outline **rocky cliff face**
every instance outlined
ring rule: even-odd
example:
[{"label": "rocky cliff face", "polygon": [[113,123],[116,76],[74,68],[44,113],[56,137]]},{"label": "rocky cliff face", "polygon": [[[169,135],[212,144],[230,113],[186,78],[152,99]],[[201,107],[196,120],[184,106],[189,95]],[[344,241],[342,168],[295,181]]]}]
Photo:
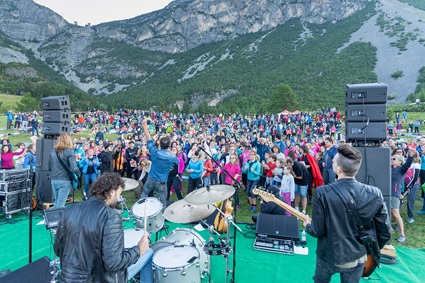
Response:
[{"label": "rocky cliff face", "polygon": [[224,40],[243,34],[269,30],[283,23],[292,18],[299,18],[302,22],[319,23],[338,20],[349,16],[364,7],[371,0],[255,0],[230,0],[226,1],[218,0],[178,0],[173,2],[163,10],[129,20],[103,24],[96,27],[99,37],[112,38],[125,41],[141,48],[172,53],[185,51],[203,44]]},{"label": "rocky cliff face", "polygon": [[37,4],[30,0],[0,0],[0,30],[13,39],[20,40],[42,42],[54,36],[64,30],[64,28],[69,25],[63,18],[51,10]]}]

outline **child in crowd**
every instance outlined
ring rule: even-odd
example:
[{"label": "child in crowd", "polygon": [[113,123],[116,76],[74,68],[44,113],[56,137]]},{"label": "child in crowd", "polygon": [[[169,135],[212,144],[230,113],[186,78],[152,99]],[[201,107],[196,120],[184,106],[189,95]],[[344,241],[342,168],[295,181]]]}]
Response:
[{"label": "child in crowd", "polygon": [[272,185],[276,186],[276,187],[280,188],[282,180],[283,174],[284,167],[283,169],[284,164],[283,159],[277,159],[276,163],[276,167],[274,170],[273,174],[273,178]]},{"label": "child in crowd", "polygon": [[[289,206],[294,201],[295,193],[294,194],[295,190],[294,174],[291,166],[284,166],[283,169],[283,175],[281,183],[280,192],[283,199],[285,199],[286,202]],[[286,215],[288,216],[292,215],[288,212],[286,212]]]},{"label": "child in crowd", "polygon": [[268,158],[266,154],[266,158],[267,162],[266,164],[263,160],[263,165],[264,171],[266,175],[265,189],[267,190],[268,186],[269,186],[272,184],[273,178],[273,172],[276,167],[276,155],[274,154],[270,154],[269,153]]}]

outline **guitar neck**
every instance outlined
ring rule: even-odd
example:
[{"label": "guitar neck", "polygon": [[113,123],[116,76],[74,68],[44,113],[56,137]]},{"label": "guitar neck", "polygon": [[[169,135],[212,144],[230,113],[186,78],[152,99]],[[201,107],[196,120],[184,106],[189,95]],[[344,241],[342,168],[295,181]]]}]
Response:
[{"label": "guitar neck", "polygon": [[280,200],[276,198],[272,199],[271,200],[271,201],[277,204],[281,207],[288,211],[289,212],[293,215],[297,217],[303,221],[303,222],[306,221],[306,215],[299,211],[295,209],[291,206]]},{"label": "guitar neck", "polygon": [[284,209],[300,219],[304,222],[305,220],[306,222],[306,215],[295,209],[289,205],[275,197],[274,195],[262,190],[256,189],[257,188],[253,189],[253,194],[259,195],[266,201],[271,201],[275,203]]}]

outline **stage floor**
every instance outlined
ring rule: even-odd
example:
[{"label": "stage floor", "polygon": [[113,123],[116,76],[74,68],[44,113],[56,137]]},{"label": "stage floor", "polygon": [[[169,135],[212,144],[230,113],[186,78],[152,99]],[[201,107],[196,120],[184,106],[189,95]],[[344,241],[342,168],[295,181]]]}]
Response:
[{"label": "stage floor", "polygon": [[[236,240],[236,253],[229,255],[229,264],[232,269],[233,256],[236,256],[236,269],[235,276],[236,282],[312,282],[312,278],[315,268],[315,257],[316,239],[307,235],[307,246],[309,250],[308,255],[289,255],[253,250],[255,231],[249,229],[245,223],[238,223],[239,227],[243,229],[243,233],[238,232]],[[12,220],[16,223],[5,223],[4,215],[0,214],[1,221],[0,226],[0,245],[1,249],[0,264],[0,270],[9,269],[13,271],[27,264],[29,255],[29,217],[24,213],[13,214]],[[394,265],[382,265],[368,280],[378,280],[382,282],[424,282],[425,274],[423,263],[425,256],[425,249],[410,249],[396,246],[398,263]],[[41,211],[36,211],[33,216],[33,223],[32,232],[33,236],[32,259],[34,261],[44,256],[53,258],[52,237],[50,231],[46,229],[45,225],[36,225],[43,220]],[[211,256],[211,281],[217,283],[226,283],[226,259],[221,256]],[[169,226],[169,232],[177,228],[183,228],[192,229],[193,225],[170,223],[166,221]],[[201,231],[193,230],[209,242],[209,234],[207,230]],[[125,220],[123,229],[133,228],[135,223]],[[334,275],[332,282],[339,282],[339,275]],[[214,235],[215,243],[218,243],[218,237]],[[151,237],[153,243],[155,240],[155,233]],[[207,276],[202,282],[208,282]],[[161,236],[165,236],[165,232],[161,232]],[[362,278],[361,282],[369,281]],[[233,228],[230,234],[233,235]],[[233,276],[229,274],[229,279]]]}]

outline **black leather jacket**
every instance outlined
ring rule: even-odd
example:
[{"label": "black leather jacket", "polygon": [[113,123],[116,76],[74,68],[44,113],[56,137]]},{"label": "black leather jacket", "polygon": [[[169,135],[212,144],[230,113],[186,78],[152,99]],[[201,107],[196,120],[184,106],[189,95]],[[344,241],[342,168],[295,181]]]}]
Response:
[{"label": "black leather jacket", "polygon": [[[348,213],[342,200],[333,190],[329,185],[325,185],[316,189],[315,195],[313,201],[312,223],[307,226],[306,231],[312,236],[318,238],[318,241],[316,253],[318,257],[332,264],[344,264],[360,258],[366,254],[366,250],[363,244],[357,240],[358,236],[358,232],[355,219],[353,215]],[[347,179],[342,179],[334,183],[337,189],[344,185],[356,203],[356,207],[361,220],[366,230],[376,238],[380,250],[383,248],[391,237],[387,209],[381,192],[378,188],[360,183],[353,179],[349,178]]]},{"label": "black leather jacket", "polygon": [[137,261],[140,255],[140,251],[138,246],[130,248],[124,248],[124,236],[121,217],[102,200],[93,196],[87,201],[70,206],[65,209],[63,217],[59,223],[54,245],[54,252],[60,257],[61,267],[61,272],[59,278],[59,282],[97,282],[101,283],[110,282],[126,282],[127,274],[126,268]]}]

